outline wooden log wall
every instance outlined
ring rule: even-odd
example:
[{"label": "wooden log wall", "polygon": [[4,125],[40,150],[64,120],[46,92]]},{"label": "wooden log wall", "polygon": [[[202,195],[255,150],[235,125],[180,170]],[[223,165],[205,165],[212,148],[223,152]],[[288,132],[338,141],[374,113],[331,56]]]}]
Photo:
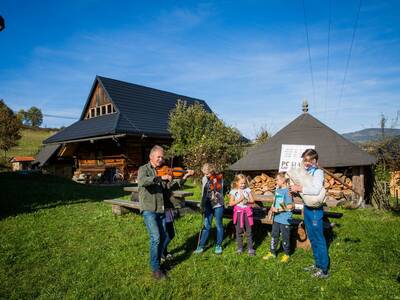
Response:
[{"label": "wooden log wall", "polygon": [[170,145],[170,140],[154,139],[147,138],[143,139],[136,137],[126,137],[122,138],[117,138],[117,140],[108,139],[100,140],[96,140],[92,143],[88,142],[81,142],[77,148],[76,152],[77,162],[77,171],[75,176],[79,176],[80,172],[94,176],[99,173],[103,173],[110,168],[117,168],[122,175],[123,173],[125,178],[136,177],[138,168],[149,160],[149,154],[152,147],[157,144],[160,145]]}]

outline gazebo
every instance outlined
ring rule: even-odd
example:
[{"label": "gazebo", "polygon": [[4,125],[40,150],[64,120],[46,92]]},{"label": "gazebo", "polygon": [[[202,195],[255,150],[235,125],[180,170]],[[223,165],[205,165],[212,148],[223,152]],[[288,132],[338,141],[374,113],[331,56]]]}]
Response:
[{"label": "gazebo", "polygon": [[305,145],[315,145],[315,148],[319,154],[319,164],[326,168],[339,169],[337,168],[345,169],[351,173],[353,188],[364,197],[370,190],[366,185],[366,176],[371,173],[371,167],[375,162],[375,158],[330,128],[308,113],[308,104],[303,104],[303,113],[269,139],[264,143],[249,149],[245,156],[230,166],[230,170],[251,174],[256,174],[261,172],[276,171],[278,170],[282,144]]}]

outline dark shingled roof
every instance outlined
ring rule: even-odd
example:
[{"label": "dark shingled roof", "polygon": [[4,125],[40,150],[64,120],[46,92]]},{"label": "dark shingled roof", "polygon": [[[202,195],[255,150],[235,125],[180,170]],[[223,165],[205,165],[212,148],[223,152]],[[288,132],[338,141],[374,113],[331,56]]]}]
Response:
[{"label": "dark shingled roof", "polygon": [[[206,110],[211,111],[206,102],[202,100],[188,97],[139,85],[99,76],[96,77],[79,121],[52,136],[44,141],[45,144],[52,143],[57,143],[79,139],[114,134],[128,134],[142,136],[143,134],[149,136],[170,138],[170,134],[167,129],[168,125],[169,113],[175,106],[178,99],[185,101],[189,104],[197,102],[203,105]],[[85,113],[89,105],[91,97],[97,83],[99,83],[107,94],[110,100],[114,105],[116,110],[115,114],[106,115],[89,119],[84,119]]]},{"label": "dark shingled roof", "polygon": [[40,151],[37,155],[35,161],[32,162],[32,165],[37,165],[40,167],[41,167],[46,164],[46,163],[53,155],[56,151],[58,151],[61,146],[60,144],[54,144],[52,145],[45,145]]},{"label": "dark shingled roof", "polygon": [[273,136],[266,142],[260,145],[255,146],[249,150],[245,156],[229,167],[235,171],[253,171],[274,170],[278,170],[282,143],[284,144],[314,145],[319,155],[319,162],[322,167],[334,167],[357,166],[370,165],[375,163],[375,158],[359,148],[358,146],[352,143],[339,134],[322,123],[308,113],[303,113],[289,124]]}]

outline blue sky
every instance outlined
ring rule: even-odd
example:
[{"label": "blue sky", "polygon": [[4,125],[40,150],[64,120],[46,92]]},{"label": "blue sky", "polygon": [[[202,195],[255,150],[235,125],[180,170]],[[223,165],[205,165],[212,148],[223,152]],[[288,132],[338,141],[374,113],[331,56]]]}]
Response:
[{"label": "blue sky", "polygon": [[[327,69],[329,0],[304,0],[307,17],[314,82],[314,91],[312,87],[302,4],[302,0],[270,1],[97,1],[92,0],[72,1],[17,1],[1,0],[0,13],[6,20],[6,29],[0,33],[0,96],[14,110],[37,106],[46,114],[79,117],[95,76],[100,75],[204,99],[227,124],[237,127],[246,137],[253,138],[262,126],[275,133],[301,113],[301,104],[304,98],[309,99],[310,113],[335,130],[341,133],[379,126],[380,114],[386,114],[389,126],[400,108],[400,1],[363,1],[345,84],[343,80],[360,0],[332,1],[329,67]],[[44,124],[48,127],[68,126],[75,120],[45,117]]]}]

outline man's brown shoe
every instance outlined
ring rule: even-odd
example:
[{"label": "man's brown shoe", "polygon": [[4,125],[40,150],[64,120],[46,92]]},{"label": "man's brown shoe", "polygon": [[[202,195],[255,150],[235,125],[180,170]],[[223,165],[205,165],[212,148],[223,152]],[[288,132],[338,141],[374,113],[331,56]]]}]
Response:
[{"label": "man's brown shoe", "polygon": [[153,278],[157,280],[162,280],[167,278],[165,274],[159,269],[153,272]]}]

